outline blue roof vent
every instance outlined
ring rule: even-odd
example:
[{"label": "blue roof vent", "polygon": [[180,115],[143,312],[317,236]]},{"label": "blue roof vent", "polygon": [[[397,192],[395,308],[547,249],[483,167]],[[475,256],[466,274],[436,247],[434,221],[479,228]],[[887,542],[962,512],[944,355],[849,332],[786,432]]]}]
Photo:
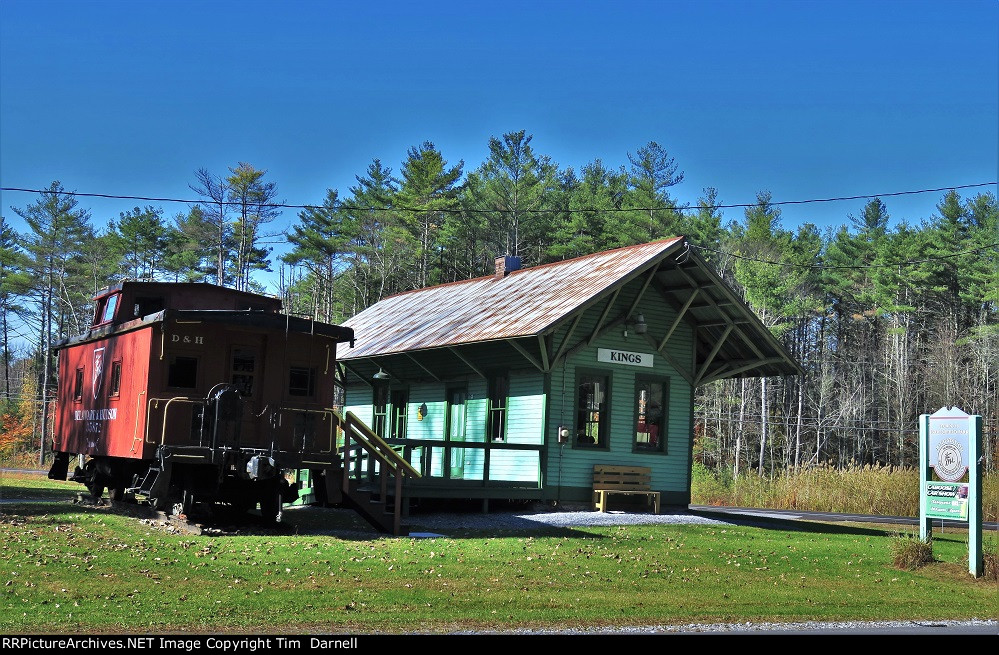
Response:
[{"label": "blue roof vent", "polygon": [[496,258],[495,263],[495,276],[499,278],[504,277],[510,273],[519,270],[521,266],[521,258],[516,256],[508,256]]}]

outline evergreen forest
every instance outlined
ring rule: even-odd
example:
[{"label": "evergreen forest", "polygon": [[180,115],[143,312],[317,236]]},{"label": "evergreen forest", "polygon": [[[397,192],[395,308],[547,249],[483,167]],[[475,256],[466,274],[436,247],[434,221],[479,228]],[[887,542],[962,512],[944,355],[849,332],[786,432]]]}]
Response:
[{"label": "evergreen forest", "polygon": [[914,467],[917,462],[918,416],[948,406],[984,416],[986,470],[996,470],[999,423],[999,207],[992,191],[942,190],[931,216],[892,216],[889,198],[864,197],[835,229],[804,223],[785,228],[781,202],[762,189],[748,205],[724,205],[716,188],[704,188],[696,204],[679,204],[671,194],[685,174],[664,146],[652,141],[612,163],[595,160],[577,170],[563,167],[532,148],[532,136],[521,130],[489,139],[484,161],[476,166],[450,161],[429,141],[410,148],[397,169],[375,158],[350,188],[317,190],[319,205],[291,205],[279,199],[279,181],[269,179],[266,170],[242,161],[225,171],[180,172],[199,201],[137,206],[115,217],[92,216],[85,199],[54,181],[9,210],[24,220],[22,232],[0,217],[0,361],[0,456],[38,462],[47,421],[41,398],[51,399],[57,382],[50,349],[57,340],[85,331],[92,317],[94,292],[124,280],[197,281],[281,295],[286,311],[337,324],[386,296],[411,289],[491,274],[497,256],[514,255],[530,266],[682,234],[751,307],[803,366],[804,376],[720,381],[697,389],[694,456],[700,465],[736,476],[751,473],[769,476],[816,466]]}]

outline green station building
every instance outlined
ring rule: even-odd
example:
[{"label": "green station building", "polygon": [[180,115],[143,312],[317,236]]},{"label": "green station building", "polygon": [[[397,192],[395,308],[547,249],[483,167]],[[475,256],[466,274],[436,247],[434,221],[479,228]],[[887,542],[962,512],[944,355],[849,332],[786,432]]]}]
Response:
[{"label": "green station building", "polygon": [[489,499],[531,499],[552,502],[591,502],[594,465],[643,466],[651,469],[650,488],[660,492],[664,504],[690,504],[694,389],[722,378],[797,375],[801,368],[749,308],[681,236],[527,268],[514,257],[497,258],[494,275],[420,289],[385,298],[343,323],[354,330],[355,344],[339,344],[336,357],[345,389],[344,409],[366,423],[419,471],[422,477],[407,479],[407,497],[481,499],[487,509]]}]

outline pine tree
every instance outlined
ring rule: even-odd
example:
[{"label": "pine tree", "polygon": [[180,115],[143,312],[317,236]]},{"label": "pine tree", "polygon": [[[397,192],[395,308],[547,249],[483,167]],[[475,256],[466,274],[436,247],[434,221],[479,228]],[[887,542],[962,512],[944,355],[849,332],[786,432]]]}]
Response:
[{"label": "pine tree", "polygon": [[0,332],[3,342],[1,357],[3,378],[0,394],[4,398],[11,398],[11,380],[12,353],[11,346],[11,320],[26,312],[24,303],[27,298],[27,293],[31,286],[31,279],[28,273],[29,260],[20,245],[21,238],[6,222],[0,215]]},{"label": "pine tree", "polygon": [[277,188],[275,182],[264,182],[265,170],[260,170],[245,162],[240,162],[237,167],[229,169],[231,174],[225,179],[230,203],[234,206],[237,216],[233,231],[233,238],[235,243],[234,268],[235,288],[243,290],[252,289],[251,276],[253,272],[270,270],[269,255],[272,249],[263,245],[262,240],[276,235],[263,233],[263,227],[281,214],[277,200]]},{"label": "pine tree", "polygon": [[[168,280],[176,282],[209,282],[218,283],[218,248],[214,240],[218,235],[217,228],[213,221],[207,218],[201,205],[195,205],[186,213],[177,214],[174,218],[174,224],[167,229],[165,236],[166,253],[163,259],[164,272]],[[224,282],[232,277],[223,277]]]},{"label": "pine tree", "polygon": [[357,185],[350,188],[351,198],[344,208],[357,230],[348,279],[352,306],[355,312],[365,308],[387,295],[413,287],[405,275],[406,268],[416,259],[416,241],[407,230],[397,206],[399,180],[394,177],[391,170],[376,159],[368,167],[364,176],[356,176]]},{"label": "pine tree", "polygon": [[[26,237],[26,248],[29,258],[27,269],[33,280],[32,293],[36,299],[35,316],[39,326],[40,341],[37,350],[40,361],[41,380],[40,391],[43,399],[47,399],[55,381],[54,364],[50,349],[55,339],[70,336],[66,332],[67,325],[73,322],[66,319],[81,309],[72,305],[78,299],[73,290],[79,288],[81,245],[93,236],[89,212],[77,207],[77,201],[73,195],[66,192],[58,181],[54,181],[36,202],[23,209],[14,208],[15,212],[25,220],[31,230]],[[42,434],[47,434],[49,413],[47,402],[42,413]],[[44,463],[44,442],[40,450],[39,463]]]},{"label": "pine tree", "polygon": [[334,293],[334,279],[346,268],[349,254],[357,236],[357,228],[351,216],[341,209],[337,191],[329,188],[322,205],[305,209],[299,213],[299,223],[293,225],[287,241],[294,246],[282,259],[286,263],[305,266],[308,271],[312,301],[312,314],[314,318],[327,322],[333,322],[338,299]]},{"label": "pine tree", "polygon": [[229,218],[230,187],[227,180],[213,174],[203,168],[195,172],[197,182],[189,187],[205,199],[204,204],[193,207],[187,218],[183,220],[185,231],[192,234],[196,233],[207,240],[198,243],[211,248],[213,263],[207,268],[213,271],[214,283],[222,287],[235,279],[235,272],[229,269],[235,247],[232,225]]},{"label": "pine tree", "polygon": [[[525,256],[525,246],[545,230],[537,228],[545,223],[545,210],[550,209],[555,169],[549,158],[536,156],[530,144],[533,138],[522,130],[502,135],[502,139],[489,138],[489,156],[478,172],[482,183],[480,208],[493,212],[487,219],[487,248],[496,256],[502,255]],[[537,257],[531,257],[527,263],[536,263]],[[535,254],[544,247],[531,249]]]},{"label": "pine tree", "polygon": [[626,216],[621,213],[623,199],[627,190],[628,176],[623,168],[616,171],[608,169],[600,159],[583,166],[581,179],[573,187],[569,198],[568,213],[557,227],[555,241],[549,251],[557,258],[570,258],[592,253],[605,249],[644,242],[644,235],[641,226],[632,220],[636,214],[627,212],[631,216]]},{"label": "pine tree", "polygon": [[440,281],[442,264],[445,257],[440,240],[440,231],[447,214],[458,209],[459,181],[462,175],[463,161],[449,168],[447,162],[430,141],[410,149],[401,171],[401,184],[396,197],[404,225],[417,244],[417,265],[416,286],[423,287]]},{"label": "pine tree", "polygon": [[630,163],[629,193],[624,206],[640,209],[643,216],[639,220],[645,224],[638,242],[649,241],[677,235],[677,230],[681,215],[675,202],[668,194],[668,189],[681,183],[685,174],[679,170],[675,161],[661,145],[652,140],[634,154],[628,153],[628,159]]},{"label": "pine tree", "polygon": [[167,229],[162,218],[163,210],[147,206],[141,210],[138,206],[129,211],[120,213],[118,222],[110,221],[107,232],[112,248],[119,261],[119,273],[122,277],[134,280],[151,281],[157,279],[158,273],[164,268],[163,259],[167,246]]}]

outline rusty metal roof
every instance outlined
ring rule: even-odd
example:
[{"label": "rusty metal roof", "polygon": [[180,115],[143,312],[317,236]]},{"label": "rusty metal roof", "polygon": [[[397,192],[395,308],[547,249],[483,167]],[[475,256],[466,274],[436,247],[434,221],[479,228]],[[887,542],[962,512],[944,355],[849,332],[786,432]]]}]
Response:
[{"label": "rusty metal roof", "polygon": [[[514,271],[504,276],[490,276],[431,287],[387,297],[342,324],[355,332],[355,346],[339,345],[337,357],[346,364],[369,360],[365,367],[372,366],[399,355],[479,343],[506,340],[524,353],[524,338],[545,336],[582,311],[612,296],[626,284],[639,278],[677,312],[677,320],[694,326],[694,367],[676,362],[674,367],[695,386],[726,377],[751,377],[801,374],[800,366],[748,306],[680,236],[675,238],[615,249],[563,261]],[[652,343],[661,351],[673,332],[672,327]],[[538,350],[539,367],[546,370],[556,364]],[[425,364],[415,364],[429,372]]]},{"label": "rusty metal roof", "polygon": [[434,348],[536,335],[575,311],[681,244],[682,236],[672,239],[616,249],[554,263],[516,270],[503,277],[488,276],[411,291],[385,298],[342,324],[355,330],[355,348],[338,348],[338,359],[347,360]]}]

